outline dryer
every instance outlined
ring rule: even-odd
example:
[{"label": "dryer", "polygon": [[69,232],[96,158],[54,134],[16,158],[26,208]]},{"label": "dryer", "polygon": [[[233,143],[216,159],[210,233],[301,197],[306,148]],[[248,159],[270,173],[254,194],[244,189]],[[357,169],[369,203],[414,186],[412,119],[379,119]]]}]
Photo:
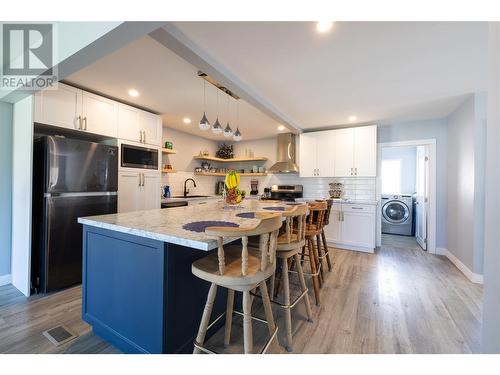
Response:
[{"label": "dryer", "polygon": [[381,198],[382,220],[382,233],[404,235],[409,236],[413,236],[413,199],[412,195],[403,195],[383,194]]}]

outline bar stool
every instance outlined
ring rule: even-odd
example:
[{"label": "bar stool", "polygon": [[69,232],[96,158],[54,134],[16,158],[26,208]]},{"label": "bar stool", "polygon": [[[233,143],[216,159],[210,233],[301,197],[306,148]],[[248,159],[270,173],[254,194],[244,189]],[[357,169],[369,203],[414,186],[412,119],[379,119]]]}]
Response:
[{"label": "bar stool", "polygon": [[[278,303],[272,297],[272,302],[282,307],[285,311],[286,337],[287,345],[285,346],[286,350],[290,352],[293,350],[291,316],[291,310],[300,300],[304,300],[308,321],[312,322],[312,315],[308,292],[299,256],[300,251],[304,247],[305,243],[306,218],[309,212],[307,203],[293,207],[293,209],[283,212],[285,219],[285,230],[283,234],[278,237],[276,256],[282,263],[282,279],[284,298],[284,304]],[[298,275],[302,293],[292,303],[290,299],[289,268],[289,260],[294,259]],[[272,294],[274,290],[274,281],[271,286]]]},{"label": "bar stool", "polygon": [[[282,217],[280,213],[256,213],[256,217],[262,220],[252,228],[218,227],[212,227],[206,228],[205,233],[211,236],[217,236],[218,246],[218,251],[196,261],[192,265],[192,273],[196,276],[211,283],[197,336],[194,345],[194,354],[202,352],[215,353],[203,346],[207,330],[224,315],[226,316],[225,325],[224,345],[228,346],[230,342],[234,297],[235,290],[243,293],[243,314],[244,352],[248,354],[253,352],[252,319],[267,323],[270,336],[261,352],[265,352],[276,335],[277,331],[273,318],[271,305],[265,280],[275,273],[276,264],[275,259],[278,233],[282,222]],[[209,324],[213,305],[215,299],[218,286],[228,289],[226,312]],[[249,292],[258,287],[263,299],[266,321],[251,316],[251,308],[252,300]],[[248,236],[256,236],[260,236],[259,249],[248,248]],[[242,245],[223,246],[224,237],[241,238]]]},{"label": "bar stool", "polygon": [[[320,305],[320,280],[321,264],[319,258],[319,248],[315,250],[314,240],[316,236],[320,235],[323,228],[324,218],[327,208],[327,203],[324,201],[318,201],[314,202],[309,202],[309,215],[306,221],[305,238],[306,246],[304,246],[302,253],[302,261],[304,256],[308,256],[311,269],[311,273],[304,272],[304,274],[311,276],[313,283],[313,288],[316,304],[316,305]],[[308,253],[304,252],[307,247]]]},{"label": "bar stool", "polygon": [[[321,273],[323,270],[323,260],[326,258],[328,269],[330,271],[332,270],[332,266],[330,257],[329,253],[329,249],[327,244],[326,237],[324,230],[324,227],[328,225],[332,207],[333,201],[332,199],[326,199],[327,207],[326,211],[324,215],[323,226],[320,235],[316,236],[318,249],[320,249],[319,260],[321,264]],[[321,246],[321,241],[323,246]]]}]

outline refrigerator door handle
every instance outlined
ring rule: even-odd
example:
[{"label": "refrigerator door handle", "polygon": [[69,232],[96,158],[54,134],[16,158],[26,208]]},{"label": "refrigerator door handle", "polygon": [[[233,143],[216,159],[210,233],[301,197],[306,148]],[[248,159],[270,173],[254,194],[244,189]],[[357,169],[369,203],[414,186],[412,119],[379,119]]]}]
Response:
[{"label": "refrigerator door handle", "polygon": [[44,197],[46,198],[67,197],[86,197],[97,196],[95,197],[102,196],[116,196],[118,192],[114,191],[112,192],[85,192],[63,193],[44,193]]}]

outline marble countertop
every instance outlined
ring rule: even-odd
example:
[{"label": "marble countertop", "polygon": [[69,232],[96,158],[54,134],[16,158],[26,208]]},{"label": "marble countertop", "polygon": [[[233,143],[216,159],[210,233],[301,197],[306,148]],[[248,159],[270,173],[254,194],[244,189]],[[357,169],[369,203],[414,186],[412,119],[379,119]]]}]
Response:
[{"label": "marble countertop", "polygon": [[[259,219],[239,218],[236,214],[246,212],[265,211],[263,207],[283,207],[290,210],[292,206],[281,203],[271,203],[252,199],[245,200],[241,207],[234,209],[224,209],[223,201],[212,201],[202,205],[188,206],[166,209],[158,209],[78,218],[78,222],[87,225],[171,243],[207,251],[217,247],[216,238],[208,236],[204,233],[200,233],[183,229],[183,225],[191,222],[212,220],[233,222],[238,224],[242,227],[251,227],[258,223]],[[233,242],[235,239],[226,238],[225,243]]]}]

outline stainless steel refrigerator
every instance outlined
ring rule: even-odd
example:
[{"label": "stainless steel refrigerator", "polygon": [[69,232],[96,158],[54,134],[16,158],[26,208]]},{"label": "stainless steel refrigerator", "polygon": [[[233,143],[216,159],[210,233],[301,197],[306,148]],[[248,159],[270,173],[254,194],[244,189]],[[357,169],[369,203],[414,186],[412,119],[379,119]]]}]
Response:
[{"label": "stainless steel refrigerator", "polygon": [[31,276],[32,293],[45,293],[81,283],[82,267],[82,227],[77,221],[77,217],[117,213],[118,155],[118,147],[55,136],[45,136],[34,141],[33,186],[32,241]]}]

